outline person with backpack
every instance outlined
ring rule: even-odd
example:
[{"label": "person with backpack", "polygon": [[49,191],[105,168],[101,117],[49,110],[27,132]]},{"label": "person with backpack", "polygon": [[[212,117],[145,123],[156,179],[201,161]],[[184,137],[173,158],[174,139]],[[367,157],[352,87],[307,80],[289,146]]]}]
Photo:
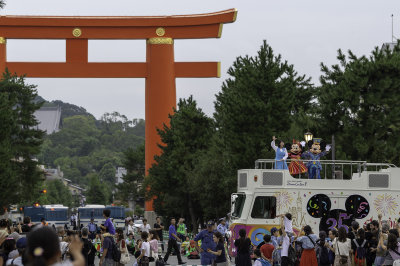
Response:
[{"label": "person with backpack", "polygon": [[351,240],[347,237],[347,233],[345,227],[340,227],[338,231],[338,235],[332,243],[332,244],[333,245],[328,247],[335,253],[335,257],[334,266],[343,266],[345,265],[350,266],[352,265],[351,260]]},{"label": "person with backpack", "polygon": [[312,233],[312,229],[309,225],[305,225],[301,230],[298,235],[304,232],[304,236],[297,237],[297,241],[301,243],[302,251],[302,253],[300,261],[300,266],[318,266],[318,264],[315,249],[318,238],[315,234]]},{"label": "person with backpack", "polygon": [[354,263],[355,266],[362,266],[366,264],[366,257],[368,245],[367,246],[367,241],[365,238],[365,233],[364,229],[360,228],[361,229],[358,229],[356,238],[352,240],[352,251],[354,255],[353,259]]},{"label": "person with backpack", "polygon": [[315,250],[317,258],[318,264],[318,266],[329,266],[332,264],[329,255],[329,248],[327,247],[329,244],[326,240],[327,236],[324,230],[319,233],[319,240],[317,240],[317,244]]},{"label": "person with backpack", "polygon": [[271,266],[271,263],[263,258],[262,259],[261,252],[259,249],[258,249],[254,250],[255,259],[256,258],[254,263],[253,266]]},{"label": "person with backpack", "polygon": [[99,266],[116,266],[116,261],[113,255],[114,252],[114,254],[117,252],[115,242],[113,236],[108,232],[108,228],[106,227],[102,227],[102,233],[103,241],[102,245],[103,247],[103,251],[102,255],[100,259]]}]

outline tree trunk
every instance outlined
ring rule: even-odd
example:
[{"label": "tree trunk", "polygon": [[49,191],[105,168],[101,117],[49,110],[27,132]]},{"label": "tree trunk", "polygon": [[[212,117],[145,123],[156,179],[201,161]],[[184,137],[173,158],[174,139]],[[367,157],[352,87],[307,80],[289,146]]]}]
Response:
[{"label": "tree trunk", "polygon": [[192,231],[193,233],[197,233],[196,231],[198,227],[197,220],[197,218],[194,210],[192,201],[190,195],[188,197],[188,201],[189,213],[190,215],[193,228]]}]

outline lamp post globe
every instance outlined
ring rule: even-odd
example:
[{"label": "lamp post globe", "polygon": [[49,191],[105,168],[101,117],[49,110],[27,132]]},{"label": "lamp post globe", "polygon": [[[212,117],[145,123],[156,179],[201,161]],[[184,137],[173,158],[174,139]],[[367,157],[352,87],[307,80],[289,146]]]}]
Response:
[{"label": "lamp post globe", "polygon": [[307,142],[313,139],[313,134],[309,132],[308,132],[304,134],[305,141]]}]

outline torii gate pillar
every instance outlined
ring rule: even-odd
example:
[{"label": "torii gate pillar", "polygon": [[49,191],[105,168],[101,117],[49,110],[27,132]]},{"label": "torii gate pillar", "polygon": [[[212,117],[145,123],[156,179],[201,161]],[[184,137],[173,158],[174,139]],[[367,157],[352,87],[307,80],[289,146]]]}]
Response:
[{"label": "torii gate pillar", "polygon": [[[168,115],[173,113],[173,109],[176,105],[176,99],[175,78],[220,77],[220,62],[174,62],[174,39],[220,38],[223,24],[235,22],[237,13],[236,8],[213,13],[194,15],[148,17],[57,17],[35,16],[0,16],[0,72],[8,68],[10,72],[29,77],[68,78],[146,78],[145,104],[146,136],[145,153],[146,175],[148,174],[148,170],[154,162],[154,156],[160,154],[160,150],[157,145],[161,141],[156,129],[169,124]],[[6,58],[6,39],[66,39],[66,61],[58,63],[38,62],[7,62]],[[146,62],[112,63],[100,63],[88,62],[88,39],[147,39]],[[152,201],[146,202],[145,211],[154,213]]]},{"label": "torii gate pillar", "polygon": [[[176,108],[176,93],[174,63],[174,53],[173,40],[167,39],[159,39],[155,38],[147,40],[146,59],[148,66],[148,77],[146,78],[145,107],[145,132],[146,136],[145,149],[145,161],[146,173],[154,162],[154,155],[161,153],[157,144],[160,143],[160,138],[155,128],[162,128],[163,123],[168,124],[168,114],[172,113],[172,108]],[[153,211],[152,201],[146,201],[145,206],[145,211]],[[156,142],[153,140],[159,140]]]}]

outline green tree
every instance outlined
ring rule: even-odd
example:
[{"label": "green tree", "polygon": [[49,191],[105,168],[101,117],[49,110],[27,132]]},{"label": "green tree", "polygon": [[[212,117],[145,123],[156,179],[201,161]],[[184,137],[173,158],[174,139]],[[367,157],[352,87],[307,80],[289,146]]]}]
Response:
[{"label": "green tree", "polygon": [[42,186],[42,190],[46,188],[47,193],[41,195],[37,201],[38,202],[42,205],[45,204],[62,204],[65,206],[72,207],[73,205],[72,195],[68,188],[67,188],[61,180],[55,179],[57,180],[51,180],[45,181],[43,185]]},{"label": "green tree", "polygon": [[287,61],[283,61],[281,55],[275,55],[271,47],[265,41],[255,57],[239,56],[227,72],[231,76],[223,83],[221,92],[217,94],[216,98],[214,115],[222,148],[226,150],[233,175],[237,169],[254,167],[254,161],[259,158],[273,157],[273,151],[268,147],[273,135],[288,140],[303,134],[302,125],[305,113],[309,112],[312,107],[311,102],[314,90],[309,78],[299,75]]},{"label": "green tree", "polygon": [[112,187],[116,186],[115,185],[116,179],[116,170],[112,163],[109,162],[104,165],[99,173],[100,180],[103,182],[105,182]]},{"label": "green tree", "polygon": [[315,116],[318,121],[317,131],[323,136],[335,135],[337,159],[368,160],[374,162],[386,162],[400,164],[400,160],[398,136],[400,132],[400,96],[398,92],[400,88],[400,48],[398,44],[393,50],[375,48],[369,57],[365,56],[358,57],[349,51],[347,56],[339,49],[337,58],[339,63],[329,67],[321,63],[322,75],[320,79],[322,84],[318,89],[318,108]]},{"label": "green tree", "polygon": [[140,198],[144,198],[144,191],[141,185],[144,179],[145,171],[145,149],[144,143],[136,149],[128,148],[124,153],[124,158],[122,166],[127,170],[127,174],[122,177],[123,183],[117,185],[117,198],[120,200],[125,201],[129,203],[134,206],[129,206],[136,212],[136,201]]},{"label": "green tree", "polygon": [[157,197],[154,201],[155,211],[161,215],[189,215],[193,228],[197,228],[197,224],[198,218],[202,216],[202,211],[198,203],[204,196],[209,196],[203,187],[193,187],[193,172],[199,156],[202,151],[207,149],[214,131],[212,119],[208,118],[197,106],[196,102],[191,97],[186,100],[180,99],[178,105],[178,110],[174,110],[174,114],[169,116],[170,120],[170,126],[164,125],[163,129],[157,130],[162,142],[159,146],[162,151],[161,156],[155,156],[156,163],[149,170],[149,177],[145,179],[147,184],[150,188],[148,195],[150,197]]},{"label": "green tree", "polygon": [[101,183],[99,178],[96,174],[92,173],[94,174],[89,174],[86,178],[90,179],[88,190],[86,194],[87,203],[90,204],[101,204],[105,205],[111,202],[109,201],[110,196],[109,192],[106,187],[106,185]]},{"label": "green tree", "polygon": [[[24,77],[20,77],[11,74],[6,70],[0,82],[0,93],[3,103],[2,108],[4,108],[2,116],[8,116],[1,118],[9,124],[3,124],[0,130],[4,138],[2,145],[3,154],[5,161],[5,169],[0,177],[2,186],[13,180],[13,185],[8,187],[10,191],[2,191],[7,196],[2,203],[4,207],[11,203],[30,203],[36,197],[39,192],[38,188],[43,177],[43,173],[38,166],[38,161],[34,158],[40,151],[40,147],[43,141],[44,132],[37,129],[38,123],[34,116],[34,112],[39,109],[42,103],[35,102],[35,98],[37,97],[36,86],[26,84]],[[12,165],[12,175],[8,167],[10,160]],[[5,158],[11,155],[9,158]]]}]

